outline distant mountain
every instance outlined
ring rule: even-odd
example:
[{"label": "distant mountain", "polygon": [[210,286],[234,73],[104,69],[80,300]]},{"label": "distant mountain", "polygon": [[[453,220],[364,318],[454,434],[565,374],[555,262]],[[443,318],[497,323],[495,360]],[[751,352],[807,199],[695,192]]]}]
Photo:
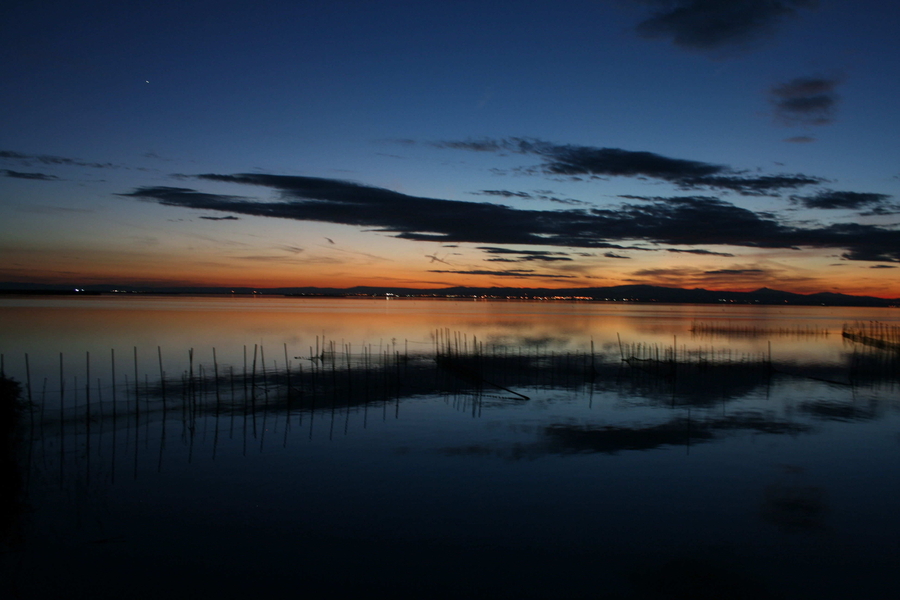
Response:
[{"label": "distant mountain", "polygon": [[548,288],[476,287],[456,287],[433,289],[358,286],[350,288],[293,287],[287,288],[207,287],[162,287],[95,285],[53,285],[8,282],[0,284],[0,293],[53,294],[139,293],[144,294],[214,294],[318,296],[340,297],[367,296],[480,297],[527,299],[570,298],[586,298],[598,301],[716,304],[733,303],[775,305],[880,306],[900,306],[900,298],[890,299],[825,292],[806,295],[765,288],[749,292],[716,291],[699,288],[690,289],[645,285],[629,285],[608,287],[552,289]]}]

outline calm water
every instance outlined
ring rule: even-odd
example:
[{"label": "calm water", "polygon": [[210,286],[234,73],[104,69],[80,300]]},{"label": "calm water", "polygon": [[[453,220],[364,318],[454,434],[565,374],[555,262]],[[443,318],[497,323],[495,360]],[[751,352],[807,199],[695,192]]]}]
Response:
[{"label": "calm water", "polygon": [[[0,300],[0,345],[6,374],[20,380],[32,400],[19,441],[19,514],[5,529],[2,580],[21,597],[249,596],[386,592],[402,597],[781,598],[894,598],[900,557],[900,396],[896,353],[854,345],[841,338],[841,326],[861,320],[900,324],[900,311],[872,309],[443,301],[100,297]],[[622,362],[633,354],[656,360]]]}]

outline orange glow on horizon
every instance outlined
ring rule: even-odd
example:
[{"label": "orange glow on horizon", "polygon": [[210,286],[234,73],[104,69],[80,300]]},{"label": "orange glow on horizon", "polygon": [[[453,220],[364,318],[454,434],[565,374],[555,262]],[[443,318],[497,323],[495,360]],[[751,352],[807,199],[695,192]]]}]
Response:
[{"label": "orange glow on horizon", "polygon": [[375,273],[312,273],[296,274],[273,269],[239,273],[197,269],[183,268],[170,270],[148,269],[125,272],[117,269],[107,274],[99,270],[81,274],[67,272],[31,270],[27,273],[6,269],[0,270],[0,278],[12,282],[64,285],[112,285],[158,287],[220,287],[255,288],[316,287],[320,288],[385,287],[428,289],[439,289],[451,287],[568,289],[575,288],[610,287],[624,285],[650,285],[664,287],[692,289],[699,288],[715,291],[751,292],[763,287],[801,294],[824,292],[885,298],[900,298],[900,282],[895,279],[879,279],[847,273],[841,277],[828,279],[824,277],[802,282],[773,279],[765,279],[738,285],[728,285],[728,281],[675,281],[668,279],[643,278],[639,281],[625,277],[611,277],[600,280],[584,278],[565,279],[501,277],[485,275],[437,274],[425,272],[382,271]]}]

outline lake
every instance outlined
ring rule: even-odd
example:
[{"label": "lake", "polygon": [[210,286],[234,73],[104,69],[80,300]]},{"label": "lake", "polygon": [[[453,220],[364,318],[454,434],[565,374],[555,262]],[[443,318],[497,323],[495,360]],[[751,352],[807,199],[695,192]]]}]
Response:
[{"label": "lake", "polygon": [[5,374],[19,381],[26,401],[9,476],[16,509],[4,525],[3,579],[17,597],[115,597],[388,594],[401,597],[800,598],[894,598],[900,556],[900,393],[898,352],[842,337],[844,325],[895,336],[900,309],[394,299],[100,296],[0,298],[0,350]]}]

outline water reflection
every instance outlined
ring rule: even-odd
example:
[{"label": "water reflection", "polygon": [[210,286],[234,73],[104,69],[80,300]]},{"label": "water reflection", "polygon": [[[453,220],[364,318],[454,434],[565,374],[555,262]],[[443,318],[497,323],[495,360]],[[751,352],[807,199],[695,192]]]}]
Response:
[{"label": "water reflection", "polygon": [[591,452],[614,453],[630,450],[649,450],[667,446],[682,446],[713,441],[727,433],[751,432],[770,434],[787,434],[794,435],[811,431],[809,426],[780,419],[770,415],[746,413],[715,419],[692,419],[688,417],[677,417],[663,423],[641,427],[608,426],[596,427],[553,425],[546,427],[544,433],[548,440],[546,451],[553,453]]},{"label": "water reflection", "polygon": [[[214,449],[225,419],[230,437],[237,427],[262,447],[284,420],[284,444],[289,426],[306,427],[310,438],[325,419],[330,440],[338,432],[348,433],[352,414],[361,416],[364,428],[374,418],[398,417],[403,403],[435,397],[472,416],[535,402],[539,404],[561,392],[585,399],[589,410],[613,397],[631,407],[664,408],[675,414],[656,413],[651,422],[637,425],[573,425],[548,423],[542,431],[543,440],[528,452],[614,452],[714,441],[730,430],[774,434],[809,432],[816,421],[856,422],[880,420],[893,405],[885,402],[900,376],[897,354],[853,353],[837,373],[833,365],[803,365],[725,354],[682,353],[649,351],[650,359],[631,355],[617,362],[591,351],[559,353],[536,346],[484,348],[476,339],[437,336],[434,355],[402,353],[398,350],[353,354],[348,344],[341,353],[332,342],[307,359],[292,360],[285,347],[283,368],[266,364],[264,347],[255,346],[239,372],[234,367],[188,363],[180,378],[141,376],[135,359],[133,372],[109,383],[73,378],[71,388],[61,376],[57,389],[48,390],[46,378],[39,393],[26,386],[35,399],[28,413],[41,437],[49,430],[59,432],[60,468],[64,468],[67,438],[80,436],[90,446],[96,431],[134,430],[135,443],[150,425],[162,423],[160,454],[165,445],[166,423],[180,422],[182,438],[193,444],[199,423],[204,423],[204,438],[212,416]],[[773,393],[796,390],[804,394],[779,417],[766,403]],[[726,417],[708,411],[735,405]],[[810,425],[791,421],[799,414],[810,418]],[[808,397],[809,385],[816,385],[816,396]],[[690,408],[701,411],[691,416]]]},{"label": "water reflection", "polygon": [[816,419],[847,422],[873,420],[882,418],[885,408],[877,403],[869,401],[850,399],[845,401],[829,400],[822,400],[806,401],[799,404],[798,410],[811,416]]},{"label": "water reflection", "polygon": [[725,563],[720,559],[701,559],[693,557],[679,557],[668,560],[654,569],[645,571],[632,578],[636,593],[634,598],[688,600],[743,599],[764,600],[783,598],[781,594],[773,593],[762,578]]},{"label": "water reflection", "polygon": [[27,465],[23,451],[26,447],[19,424],[22,416],[21,390],[17,382],[0,377],[0,541],[12,547],[16,547],[21,543],[23,535],[21,518],[25,510],[25,503],[24,499],[25,483],[22,471]]},{"label": "water reflection", "polygon": [[[342,342],[306,324],[314,335],[291,346],[254,344],[205,353],[121,352],[99,352],[74,354],[48,368],[31,361],[31,404],[20,420],[20,475],[29,518],[19,521],[22,545],[0,556],[2,575],[24,598],[61,595],[74,586],[93,597],[120,597],[141,580],[152,597],[178,590],[229,597],[265,592],[321,596],[385,593],[414,597],[801,598],[892,597],[900,522],[897,516],[898,355],[828,337],[829,352],[797,356],[755,347],[691,347],[687,331],[646,339],[613,333],[570,340],[549,328],[442,330],[413,345],[399,335],[369,344]],[[671,310],[668,316],[687,324],[688,311]],[[509,323],[529,322],[524,308]],[[58,577],[45,577],[50,563]]]},{"label": "water reflection", "polygon": [[761,514],[764,520],[776,526],[782,531],[791,533],[819,531],[825,529],[825,516],[826,512],[825,493],[823,489],[817,486],[790,484],[779,482],[766,487],[764,491],[764,498],[762,503]]},{"label": "water reflection", "polygon": [[[52,383],[58,374],[57,357],[64,354],[67,373],[82,362],[86,351],[94,357],[95,376],[110,380],[110,349],[124,361],[137,347],[140,374],[158,372],[157,348],[161,348],[162,367],[168,374],[180,373],[190,347],[196,350],[195,362],[212,364],[211,349],[217,348],[219,365],[243,365],[243,348],[256,344],[278,350],[286,343],[291,356],[307,355],[317,336],[334,340],[338,345],[371,346],[376,354],[395,344],[408,347],[410,352],[431,351],[435,330],[461,331],[491,346],[514,348],[537,347],[545,351],[568,352],[587,349],[593,341],[598,353],[619,356],[618,336],[629,343],[668,346],[676,342],[690,350],[719,345],[739,355],[767,353],[769,341],[776,359],[801,364],[837,364],[854,350],[843,344],[840,333],[845,324],[872,321],[900,324],[900,312],[888,309],[819,307],[780,307],[494,302],[405,300],[388,302],[375,300],[276,298],[158,298],[116,297],[0,298],[4,327],[0,334],[0,355],[4,356],[6,373],[25,381],[24,354],[32,358],[32,378],[37,389],[45,377]],[[743,326],[766,335],[724,338],[696,336],[697,324],[718,330]],[[803,327],[830,334],[810,337],[784,334]]]}]

